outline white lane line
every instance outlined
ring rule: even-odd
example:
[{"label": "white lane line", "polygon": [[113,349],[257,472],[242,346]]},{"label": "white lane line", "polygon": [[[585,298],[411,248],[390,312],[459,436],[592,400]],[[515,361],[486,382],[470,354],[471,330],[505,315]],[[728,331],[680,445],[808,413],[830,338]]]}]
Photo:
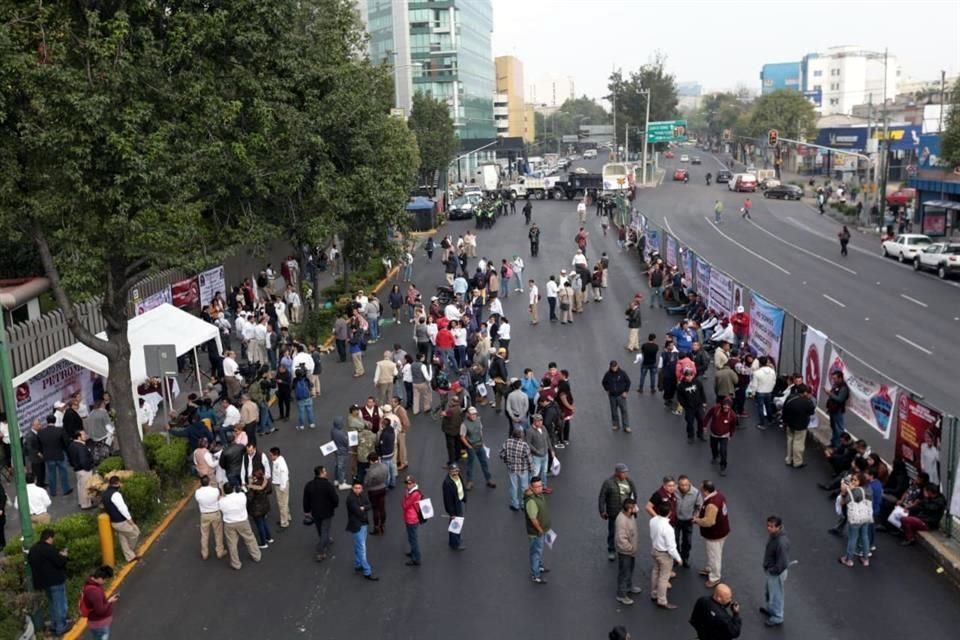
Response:
[{"label": "white lane line", "polygon": [[782,243],[808,255],[849,273],[852,275],[857,275],[857,272],[829,259],[798,245],[781,238],[775,234],[755,223],[751,220],[746,220],[754,227]]},{"label": "white lane line", "polygon": [[716,224],[711,221],[709,217],[704,216],[704,218],[710,226],[716,230],[720,235],[735,245],[739,247],[748,253],[765,262],[787,275],[791,275],[791,273],[787,270],[735,240],[720,230]]},{"label": "white lane line", "polygon": [[676,236],[678,234],[675,234],[669,224],[669,223],[668,219],[666,215],[664,215],[663,219],[666,230],[672,235]]},{"label": "white lane line", "polygon": [[916,299],[910,296],[904,294],[900,294],[900,298],[901,297],[918,305],[926,309],[928,306],[927,304]]},{"label": "white lane line", "polygon": [[896,338],[909,345],[927,354],[928,355],[932,355],[932,351],[927,349],[916,343],[896,333]]},{"label": "white lane line", "polygon": [[822,294],[823,297],[833,303],[843,308],[847,308],[845,304],[826,294]]}]

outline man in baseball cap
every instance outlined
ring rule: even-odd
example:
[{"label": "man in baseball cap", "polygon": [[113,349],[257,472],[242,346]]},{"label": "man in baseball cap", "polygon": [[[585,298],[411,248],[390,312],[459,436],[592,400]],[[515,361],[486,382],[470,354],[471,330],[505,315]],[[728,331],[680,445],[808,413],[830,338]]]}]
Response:
[{"label": "man in baseball cap", "polygon": [[[464,509],[467,496],[465,486],[460,476],[459,464],[452,463],[447,466],[448,473],[443,482],[442,489],[444,508],[448,518],[464,517]],[[456,533],[448,530],[448,544],[452,550],[461,551],[465,549],[458,529]]]}]

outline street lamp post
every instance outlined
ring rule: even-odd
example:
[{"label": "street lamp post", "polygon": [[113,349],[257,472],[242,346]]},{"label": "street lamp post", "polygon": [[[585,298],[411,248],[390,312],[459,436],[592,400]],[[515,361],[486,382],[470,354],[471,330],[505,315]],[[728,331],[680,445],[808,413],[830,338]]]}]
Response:
[{"label": "street lamp post", "polygon": [[646,108],[644,129],[642,159],[642,178],[643,186],[646,187],[647,181],[647,175],[648,133],[650,110],[650,89],[642,90],[640,93],[646,95]]}]

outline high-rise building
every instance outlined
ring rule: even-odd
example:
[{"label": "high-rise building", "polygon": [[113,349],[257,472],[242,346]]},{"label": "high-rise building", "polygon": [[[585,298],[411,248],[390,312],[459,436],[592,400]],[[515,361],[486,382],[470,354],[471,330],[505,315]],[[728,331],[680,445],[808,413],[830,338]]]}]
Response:
[{"label": "high-rise building", "polygon": [[500,56],[495,59],[495,64],[497,99],[494,104],[494,116],[497,127],[497,134],[501,136],[522,137],[524,133],[524,116],[525,112],[523,72],[522,62],[514,56]]},{"label": "high-rise building", "polygon": [[549,74],[549,75],[529,84],[526,98],[529,102],[539,106],[560,107],[566,100],[576,98],[573,77],[556,74]]},{"label": "high-rise building", "polygon": [[702,95],[702,86],[699,82],[693,81],[682,81],[676,83],[676,88],[678,100],[678,106],[682,109],[698,109],[700,104]]},{"label": "high-rise building", "polygon": [[868,51],[856,46],[831,47],[824,53],[815,53],[804,56],[801,65],[804,93],[817,94],[820,100],[819,110],[822,115],[841,114],[850,114],[854,106],[868,103],[881,104],[886,100],[893,100],[898,92],[900,71],[896,58],[883,52]]},{"label": "high-rise building", "polygon": [[448,104],[458,137],[462,139],[494,138],[496,134],[493,112],[495,79],[491,40],[493,24],[491,0],[356,0],[358,9],[370,35],[369,53],[372,62],[393,64],[397,105],[408,113],[414,92],[424,92]]},{"label": "high-rise building", "polygon": [[761,83],[761,94],[765,95],[782,90],[800,91],[802,84],[801,62],[786,62],[784,63],[771,63],[763,65],[760,75]]},{"label": "high-rise building", "polygon": [[524,135],[523,133],[524,142],[531,143],[535,142],[536,137],[535,124],[535,106],[531,103],[526,103],[524,106]]}]

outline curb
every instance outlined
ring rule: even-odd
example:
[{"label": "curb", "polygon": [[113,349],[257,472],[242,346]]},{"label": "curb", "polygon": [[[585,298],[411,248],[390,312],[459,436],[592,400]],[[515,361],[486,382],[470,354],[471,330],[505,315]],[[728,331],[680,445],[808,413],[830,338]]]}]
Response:
[{"label": "curb", "polygon": [[[186,495],[178,502],[174,506],[140,545],[137,550],[137,554],[142,558],[161,534],[163,534],[173,521],[182,511],[193,497],[193,493],[199,485],[199,481],[193,481],[187,491]],[[140,561],[127,562],[117,573],[106,590],[107,597],[114,594],[129,574],[138,566]],[[87,628],[87,618],[81,618],[62,636],[63,640],[79,640]]]}]

